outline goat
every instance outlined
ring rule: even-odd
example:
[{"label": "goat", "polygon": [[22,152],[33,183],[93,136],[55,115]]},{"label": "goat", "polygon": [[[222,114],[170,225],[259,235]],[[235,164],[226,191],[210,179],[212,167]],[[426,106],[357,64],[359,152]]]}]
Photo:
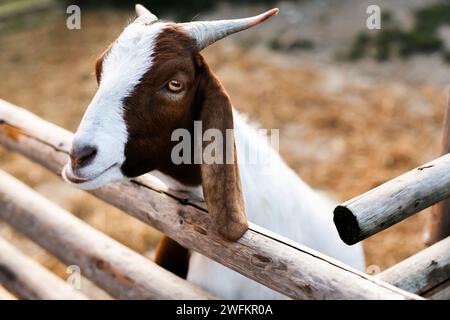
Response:
[{"label": "goat", "polygon": [[[248,228],[246,212],[252,222],[331,256],[359,269],[365,267],[361,245],[348,247],[341,242],[332,222],[332,203],[314,191],[300,179],[232,106],[229,96],[200,53],[202,49],[231,34],[258,25],[279,12],[276,8],[258,16],[242,19],[183,23],[179,24],[163,22],[141,5],[136,5],[137,19],[125,28],[119,37],[97,60],[96,67],[98,89],[84,116],[74,137],[69,161],[61,174],[67,182],[83,189],[94,189],[109,183],[151,172],[173,182],[194,190],[204,197],[211,219],[211,229],[230,241],[238,240]],[[281,298],[279,294],[195,252],[190,255],[188,251],[169,238],[163,238],[158,246],[155,260],[159,264],[223,298],[241,298],[258,299]],[[174,164],[170,153],[176,144],[171,138],[173,132],[180,128],[192,133],[194,121],[202,121],[203,129],[217,129],[221,132],[235,128],[235,142],[231,149],[232,163],[219,164],[191,163]],[[271,159],[271,170],[263,170],[261,163],[253,164],[238,160],[248,149]]]}]

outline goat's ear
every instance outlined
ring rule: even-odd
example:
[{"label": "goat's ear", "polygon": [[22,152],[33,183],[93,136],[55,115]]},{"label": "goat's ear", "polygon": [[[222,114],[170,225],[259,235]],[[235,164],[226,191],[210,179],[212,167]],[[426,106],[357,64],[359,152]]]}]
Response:
[{"label": "goat's ear", "polygon": [[[201,168],[201,174],[204,197],[211,217],[212,230],[218,233],[226,239],[233,241],[238,240],[245,232],[248,228],[248,224],[245,212],[243,197],[237,163],[236,150],[234,139],[234,134],[227,134],[227,129],[233,129],[233,119],[231,103],[228,96],[221,85],[218,79],[210,72],[208,84],[203,95],[200,118],[202,122],[202,127],[204,132],[209,129],[215,129],[221,132],[223,139],[223,145],[219,152],[223,153],[214,159],[223,161],[209,162],[203,158]],[[216,141],[203,141],[203,151],[211,143]]]}]

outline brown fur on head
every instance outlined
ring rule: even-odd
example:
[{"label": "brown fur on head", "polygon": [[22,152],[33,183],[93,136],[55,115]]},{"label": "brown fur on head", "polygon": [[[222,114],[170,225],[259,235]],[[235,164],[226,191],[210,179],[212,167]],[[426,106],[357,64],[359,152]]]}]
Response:
[{"label": "brown fur on head", "polygon": [[[234,141],[227,141],[226,130],[234,128],[231,102],[223,87],[200,54],[201,49],[227,35],[259,24],[278,12],[273,10],[259,16],[246,19],[210,22],[194,22],[186,24],[163,23],[142,6],[137,6],[138,17],[102,55],[96,63],[96,72],[99,88],[80,125],[73,142],[71,160],[62,174],[67,181],[87,189],[99,187],[108,182],[125,177],[134,177],[154,170],[158,170],[187,185],[202,185],[205,199],[211,219],[211,229],[229,240],[238,240],[248,228],[236,158]],[[172,150],[178,142],[172,140],[172,133],[179,128],[190,132],[190,138],[194,139],[194,121],[202,121],[202,133],[209,129],[215,129],[221,132],[224,143],[219,153],[235,161],[209,164],[195,164],[196,141],[191,141],[191,162],[184,164],[175,164],[172,158]],[[202,142],[204,148],[210,143]]]},{"label": "brown fur on head", "polygon": [[[236,164],[194,164],[194,142],[192,142],[191,163],[175,165],[171,159],[171,151],[178,141],[171,141],[172,131],[182,128],[188,130],[194,138],[194,121],[202,121],[203,131],[212,128],[219,129],[225,138],[225,129],[233,129],[232,109],[230,100],[220,82],[212,72],[197,48],[194,40],[181,28],[174,24],[169,24],[155,39],[152,67],[146,72],[132,93],[124,99],[124,117],[128,132],[128,138],[125,148],[125,160],[121,167],[123,174],[128,177],[134,177],[154,170],[158,170],[187,185],[202,185],[207,205],[212,218],[213,228],[229,240],[236,240],[244,233],[248,226],[245,214],[239,177]],[[101,85],[102,64],[110,49],[109,47],[96,62],[96,77]],[[167,85],[174,80],[182,84],[183,89],[177,93],[171,92]]]}]

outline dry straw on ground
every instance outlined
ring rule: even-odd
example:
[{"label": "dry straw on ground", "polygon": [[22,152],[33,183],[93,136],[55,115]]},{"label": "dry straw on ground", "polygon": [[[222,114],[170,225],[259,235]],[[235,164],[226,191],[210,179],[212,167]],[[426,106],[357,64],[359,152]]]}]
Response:
[{"label": "dry straw on ground", "polygon": [[[440,87],[399,84],[360,84],[352,79],[347,79],[328,70],[300,63],[293,57],[282,56],[266,50],[241,48],[234,45],[232,39],[206,50],[206,57],[226,87],[236,107],[265,128],[280,128],[281,153],[289,164],[311,185],[329,193],[338,199],[344,200],[361,193],[434,157],[439,153],[440,127],[443,115],[445,94]],[[71,130],[75,129],[96,88],[96,84],[92,74],[95,57],[118,35],[126,20],[124,14],[103,11],[84,14],[82,31],[70,31],[62,27],[63,20],[56,20],[35,30],[30,30],[0,37],[0,97],[30,110],[47,119]],[[11,173],[97,228],[139,252],[147,254],[159,237],[158,232],[81,192],[64,185],[44,170],[24,159],[0,148],[0,168]],[[368,265],[378,265],[382,270],[402,260],[421,249],[425,214],[420,214],[366,241],[365,246]],[[66,276],[64,265],[4,226],[0,226],[0,234],[8,237],[38,260],[62,276]]]}]

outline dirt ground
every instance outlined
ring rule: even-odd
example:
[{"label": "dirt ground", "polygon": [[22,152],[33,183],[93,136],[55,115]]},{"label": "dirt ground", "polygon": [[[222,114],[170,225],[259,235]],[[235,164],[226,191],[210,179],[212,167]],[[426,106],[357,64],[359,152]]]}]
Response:
[{"label": "dirt ground", "polygon": [[[237,40],[229,39],[206,50],[205,55],[229,93],[235,106],[263,127],[280,129],[280,150],[285,160],[313,187],[327,192],[339,200],[345,200],[368,190],[402,173],[436,157],[439,153],[441,125],[447,92],[440,81],[400,81],[396,73],[394,82],[388,74],[370,73],[372,62],[356,65],[330,63],[325,60],[314,61],[314,53],[279,53],[262,46],[241,46],[241,38]],[[83,14],[82,30],[71,31],[64,28],[64,19],[58,17],[36,28],[0,35],[0,98],[24,107],[46,119],[74,131],[96,89],[93,68],[95,58],[119,33],[131,15],[104,10]],[[160,234],[151,228],[86,194],[66,186],[51,174],[21,157],[0,147],[0,169],[11,173],[87,222],[141,253],[148,254],[157,241]],[[427,213],[423,212],[363,242],[368,265],[375,265],[369,270],[382,270],[423,249],[422,238]],[[33,257],[62,276],[66,276],[64,265],[4,225],[0,225],[0,235],[7,237]],[[360,73],[359,68],[370,71]]]}]

